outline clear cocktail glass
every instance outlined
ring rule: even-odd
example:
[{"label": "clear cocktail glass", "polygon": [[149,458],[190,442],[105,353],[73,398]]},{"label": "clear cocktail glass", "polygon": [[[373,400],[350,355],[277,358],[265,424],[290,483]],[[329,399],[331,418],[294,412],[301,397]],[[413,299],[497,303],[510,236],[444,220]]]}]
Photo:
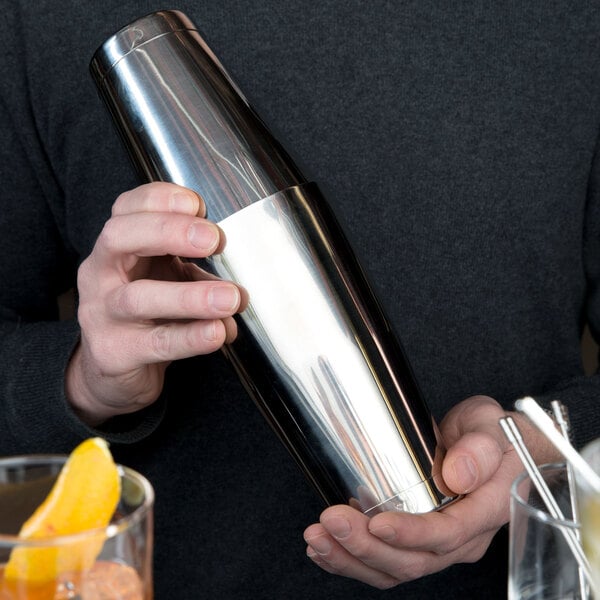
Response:
[{"label": "clear cocktail glass", "polygon": [[578,541],[581,528],[576,519],[577,505],[572,490],[570,470],[563,464],[540,466],[540,473],[565,519],[556,519],[550,515],[544,501],[527,473],[523,473],[514,481],[511,491],[511,517],[509,531],[509,600],[592,600],[591,592],[569,542],[569,536]]},{"label": "clear cocktail glass", "polygon": [[[154,495],[152,486],[142,475],[126,467],[118,466],[121,481],[121,496],[111,523],[107,527],[70,535],[25,540],[17,536],[21,526],[45,499],[66,460],[66,456],[31,455],[0,459],[0,600],[152,600],[153,505]],[[35,549],[52,571],[57,573],[55,580],[39,584],[23,581],[7,581],[4,577],[4,566],[15,548]],[[82,570],[71,571],[65,565],[71,564],[74,553],[91,552],[94,556],[89,567]]]}]

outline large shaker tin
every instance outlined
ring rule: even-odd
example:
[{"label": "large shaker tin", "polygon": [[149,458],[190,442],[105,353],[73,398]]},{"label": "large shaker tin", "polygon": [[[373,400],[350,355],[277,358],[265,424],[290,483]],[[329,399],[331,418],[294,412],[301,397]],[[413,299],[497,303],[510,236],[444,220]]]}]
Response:
[{"label": "large shaker tin", "polygon": [[332,211],[314,183],[308,182],[238,89],[189,19],[179,11],[163,11],[143,17],[112,36],[96,53],[91,64],[93,76],[142,179],[170,181],[196,190],[206,202],[209,218],[217,222],[226,234],[226,249],[202,265],[214,274],[241,284],[248,292],[249,304],[238,318],[238,338],[224,350],[252,398],[327,504],[350,503],[369,515],[382,510],[424,512],[439,508],[452,500],[440,487],[443,451],[435,424],[418,387],[405,354],[390,327]]}]

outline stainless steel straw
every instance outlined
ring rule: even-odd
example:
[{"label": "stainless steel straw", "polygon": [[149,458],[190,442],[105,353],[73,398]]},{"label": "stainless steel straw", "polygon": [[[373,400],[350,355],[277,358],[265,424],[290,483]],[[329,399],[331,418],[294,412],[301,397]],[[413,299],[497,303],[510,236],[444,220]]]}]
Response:
[{"label": "stainless steel straw", "polygon": [[527,415],[532,422],[540,431],[555,447],[572,466],[580,477],[579,481],[581,485],[586,487],[595,494],[600,494],[600,477],[562,434],[557,429],[554,422],[550,417],[532,397],[525,397],[515,401],[515,408],[519,411]]}]

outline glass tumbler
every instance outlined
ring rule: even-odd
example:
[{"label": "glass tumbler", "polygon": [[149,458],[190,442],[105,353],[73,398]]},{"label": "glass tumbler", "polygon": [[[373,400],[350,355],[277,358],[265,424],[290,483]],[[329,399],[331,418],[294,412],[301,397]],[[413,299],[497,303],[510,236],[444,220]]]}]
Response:
[{"label": "glass tumbler", "polygon": [[[121,497],[111,523],[107,527],[70,535],[24,540],[17,536],[22,525],[47,496],[67,457],[55,455],[32,455],[0,459],[0,600],[152,600],[153,505],[154,493],[151,485],[141,474],[122,466],[118,466],[121,479]],[[4,568],[12,551],[17,547],[35,549],[39,560],[53,572],[57,573],[56,579],[39,584],[23,581],[5,581]],[[100,550],[91,568],[80,571],[65,570],[65,562],[72,563],[73,554],[84,552],[91,547]]]},{"label": "glass tumbler", "polygon": [[541,474],[566,520],[557,520],[549,514],[528,474],[524,473],[517,477],[512,486],[510,504],[511,516],[509,528],[509,600],[591,600],[590,592],[573,553],[566,540],[565,532],[570,531],[579,537],[581,528],[572,520],[577,508],[569,471],[564,464],[551,464],[540,467]]}]

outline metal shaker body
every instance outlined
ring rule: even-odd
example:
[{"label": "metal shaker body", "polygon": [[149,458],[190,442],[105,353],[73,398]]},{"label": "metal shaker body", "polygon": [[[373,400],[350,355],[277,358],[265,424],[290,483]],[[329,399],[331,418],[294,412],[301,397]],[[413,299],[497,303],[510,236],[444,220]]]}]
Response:
[{"label": "metal shaker body", "polygon": [[97,51],[91,65],[93,76],[138,170],[146,180],[170,181],[196,190],[206,202],[208,214],[224,230],[227,242],[222,253],[202,262],[202,266],[220,277],[234,281],[248,290],[249,305],[238,317],[238,338],[224,349],[252,398],[327,504],[350,503],[369,515],[384,509],[424,512],[442,507],[453,499],[440,489],[442,449],[435,424],[419,390],[407,360],[382,311],[332,211],[314,183],[308,182],[251,107],[186,16],[176,11],[162,11],[143,18],[122,29]]}]

